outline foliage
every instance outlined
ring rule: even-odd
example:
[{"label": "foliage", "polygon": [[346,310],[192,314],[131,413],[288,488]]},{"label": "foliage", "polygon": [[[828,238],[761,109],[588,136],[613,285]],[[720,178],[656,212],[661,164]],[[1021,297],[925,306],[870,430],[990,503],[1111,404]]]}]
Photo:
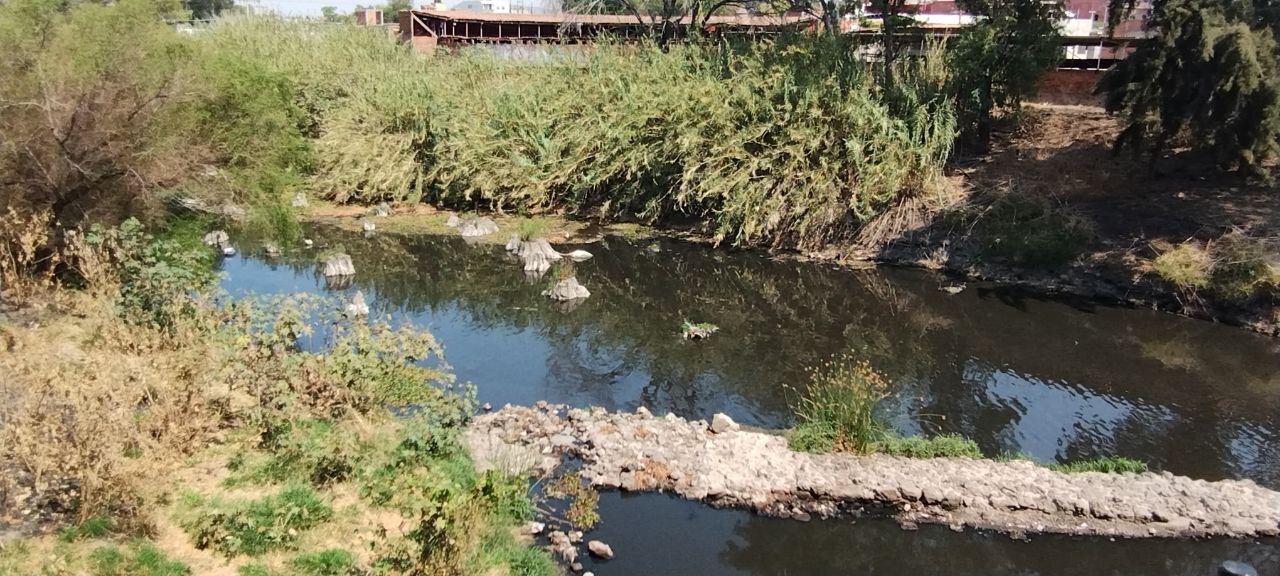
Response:
[{"label": "foliage", "polygon": [[795,449],[811,449],[829,444],[832,450],[868,453],[874,451],[876,442],[883,432],[883,425],[874,413],[878,403],[888,396],[888,381],[865,362],[859,362],[847,357],[840,357],[825,363],[810,371],[812,378],[803,395],[793,408],[802,431],[799,437],[793,435],[790,441]]},{"label": "foliage", "polygon": [[[418,66],[398,79],[353,85],[354,96],[328,113],[324,124],[331,128],[317,145],[324,166],[379,167],[380,172],[353,180],[331,176],[364,174],[354,170],[318,174],[317,189],[337,200],[400,199],[419,194],[446,204],[535,212],[551,208],[652,221],[682,215],[711,219],[720,238],[742,243],[816,242],[848,232],[898,198],[934,191],[951,144],[954,123],[944,95],[916,98],[920,105],[893,114],[845,39],[787,37],[743,46],[694,43],[667,47],[600,45],[582,58],[554,57],[541,64],[511,63],[479,51]],[[914,67],[904,63],[903,74],[912,76]]]},{"label": "foliage", "polygon": [[1034,94],[1041,77],[1055,66],[1061,57],[1060,34],[1057,26],[1064,13],[1060,4],[1038,0],[968,0],[961,3],[966,11],[979,17],[974,24],[963,28],[957,37],[949,43],[949,61],[961,133],[984,142],[990,137],[993,111],[1009,109],[1016,110],[1024,98]]},{"label": "foliage", "polygon": [[190,536],[198,549],[212,549],[229,557],[243,554],[255,556],[271,551],[290,548],[295,541],[299,532],[313,527],[329,519],[333,513],[332,508],[321,500],[310,488],[295,485],[286,487],[276,494],[251,501],[224,501],[206,498],[196,494],[187,494],[182,502],[183,516],[180,521],[182,527]]},{"label": "foliage", "polygon": [[26,213],[51,212],[60,225],[75,227],[91,219],[117,219],[121,213],[145,214],[158,208],[153,190],[171,186],[187,176],[207,155],[192,144],[191,124],[186,105],[193,100],[189,42],[174,32],[163,20],[181,12],[177,0],[124,0],[108,3],[49,0],[13,0],[0,5],[0,79],[0,135],[0,203]]},{"label": "foliage", "polygon": [[577,530],[589,530],[599,522],[600,518],[598,510],[599,494],[593,487],[583,481],[581,474],[575,471],[563,474],[557,478],[546,489],[547,494],[556,498],[565,499],[568,503],[565,513],[565,517]]},{"label": "foliage", "polygon": [[1107,111],[1120,114],[1123,128],[1115,143],[1117,151],[1130,146],[1136,153],[1151,138],[1150,153],[1153,164],[1180,136],[1190,135],[1193,147],[1211,151],[1219,165],[1261,175],[1267,162],[1280,154],[1280,67],[1275,36],[1266,19],[1270,11],[1259,10],[1258,0],[1162,0],[1154,3],[1143,25],[1153,37],[1138,46],[1136,52],[1109,70],[1096,89],[1105,94]]},{"label": "foliage", "polygon": [[1087,472],[1118,473],[1142,473],[1148,470],[1147,463],[1123,457],[1101,457],[1092,459],[1052,465],[1050,467],[1056,471],[1070,473]]},{"label": "foliage", "polygon": [[1206,290],[1225,300],[1246,300],[1253,297],[1280,294],[1280,249],[1271,242],[1236,231],[1225,235],[1206,246],[1196,241],[1185,242],[1162,253],[1152,262],[1155,273],[1166,281],[1184,290],[1195,291]]},{"label": "foliage", "polygon": [[984,208],[975,218],[973,229],[978,238],[982,255],[1005,259],[1017,264],[1042,269],[1054,269],[1062,266],[1079,256],[1093,240],[1095,235],[1092,223],[1074,209],[1050,197],[1026,194],[1014,190],[997,194],[986,203]]},{"label": "foliage", "polygon": [[88,538],[101,538],[107,536],[112,530],[113,520],[109,517],[98,513],[80,522],[63,528],[59,533],[59,540],[67,542]]},{"label": "foliage", "polygon": [[213,256],[209,250],[194,246],[193,238],[170,237],[157,238],[145,232],[140,222],[130,217],[117,228],[107,229],[93,227],[87,237],[89,247],[100,247],[114,258],[119,284],[118,313],[129,322],[149,324],[166,329],[173,329],[180,316],[189,317],[195,313],[195,303],[188,297],[195,292],[210,287],[216,277],[212,271]]},{"label": "foliage", "polygon": [[152,544],[144,540],[135,540],[130,542],[124,550],[114,545],[105,545],[93,551],[90,558],[92,576],[187,576],[192,573],[189,568],[181,562],[167,558],[165,554]]}]

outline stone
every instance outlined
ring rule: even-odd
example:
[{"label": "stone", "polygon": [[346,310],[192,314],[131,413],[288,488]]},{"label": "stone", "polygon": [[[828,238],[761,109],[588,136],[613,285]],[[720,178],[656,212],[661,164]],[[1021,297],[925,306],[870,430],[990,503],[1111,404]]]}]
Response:
[{"label": "stone", "polygon": [[370,210],[370,215],[377,217],[387,217],[391,215],[392,211],[390,205],[386,202],[381,202]]},{"label": "stone", "polygon": [[1228,560],[1220,564],[1218,568],[1218,576],[1258,576],[1257,570],[1251,565],[1238,561]]},{"label": "stone", "polygon": [[303,239],[303,243],[306,248],[310,248],[314,246],[314,241],[310,239]]},{"label": "stone", "polygon": [[361,290],[357,290],[353,296],[351,301],[345,306],[344,311],[349,318],[358,318],[368,316],[370,309]]},{"label": "stone", "polygon": [[549,269],[553,263],[558,261],[563,257],[552,248],[547,240],[539,238],[521,242],[514,253],[523,261],[523,271],[541,273]]},{"label": "stone", "polygon": [[449,213],[445,221],[445,225],[452,228],[457,228],[461,224],[461,220],[457,215],[453,213]]},{"label": "stone", "polygon": [[572,251],[565,255],[572,260],[578,262],[587,260],[593,257],[591,253],[581,249],[577,249]]},{"label": "stone", "polygon": [[369,233],[376,231],[376,226],[374,222],[369,220],[364,220],[361,225],[364,232]]},{"label": "stone", "polygon": [[297,192],[291,201],[291,205],[296,208],[306,207],[308,204],[308,200],[304,192]]},{"label": "stone", "polygon": [[221,249],[223,247],[229,245],[229,236],[225,231],[219,230],[215,230],[205,234],[202,240],[205,245]]},{"label": "stone", "polygon": [[546,526],[545,523],[534,521],[529,521],[525,526],[527,533],[531,535],[537,535],[543,532]]},{"label": "stone", "polygon": [[521,242],[517,234],[511,234],[505,246],[505,250],[509,252],[515,252],[519,249]]},{"label": "stone", "polygon": [[268,242],[263,246],[264,253],[268,256],[276,256],[280,254],[280,250],[279,246],[272,242]]},{"label": "stone", "polygon": [[575,562],[574,563],[570,565],[570,569],[575,572],[577,572],[582,571],[584,567],[581,563]]},{"label": "stone", "polygon": [[713,415],[710,426],[710,432],[717,434],[722,434],[731,431],[739,430],[740,426],[728,416],[722,413],[717,413]]},{"label": "stone", "polygon": [[583,542],[584,535],[582,531],[571,531],[566,534],[570,542],[575,544]]},{"label": "stone", "polygon": [[461,236],[468,238],[484,236],[498,231],[499,228],[493,220],[487,217],[480,217],[478,218],[469,218],[460,222],[457,227]]},{"label": "stone", "polygon": [[598,540],[593,540],[588,542],[587,546],[589,551],[594,555],[598,557],[606,560],[614,558],[614,553],[610,546]]},{"label": "stone", "polygon": [[584,299],[590,296],[590,292],[585,287],[578,283],[577,278],[571,277],[560,280],[551,288],[542,292],[543,295],[558,301],[567,301],[580,299]]},{"label": "stone", "polygon": [[355,269],[351,257],[344,253],[336,253],[325,259],[321,267],[321,274],[326,277],[343,276],[351,276],[355,274]]}]

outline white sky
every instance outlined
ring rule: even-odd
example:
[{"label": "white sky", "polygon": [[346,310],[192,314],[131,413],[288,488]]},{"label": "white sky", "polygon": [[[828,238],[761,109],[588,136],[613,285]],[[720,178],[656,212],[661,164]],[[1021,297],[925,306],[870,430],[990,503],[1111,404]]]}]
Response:
[{"label": "white sky", "polygon": [[250,5],[260,10],[277,12],[289,15],[319,16],[321,7],[326,6],[334,6],[341,12],[350,13],[358,4],[372,4],[379,5],[385,2],[381,0],[250,0],[238,0],[237,4]]}]

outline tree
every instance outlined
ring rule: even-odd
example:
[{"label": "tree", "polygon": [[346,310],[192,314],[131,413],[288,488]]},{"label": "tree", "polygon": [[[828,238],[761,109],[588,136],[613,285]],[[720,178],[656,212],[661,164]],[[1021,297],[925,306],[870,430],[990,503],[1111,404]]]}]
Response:
[{"label": "tree", "polygon": [[[1280,65],[1277,61],[1276,12],[1272,0],[1159,0],[1153,4],[1143,24],[1151,37],[1105,74],[1095,91],[1104,95],[1107,110],[1120,116],[1123,127],[1114,145],[1117,153],[1127,147],[1139,153],[1148,139],[1154,140],[1149,149],[1152,166],[1174,139],[1189,133],[1196,147],[1211,152],[1221,168],[1239,169],[1257,177],[1263,175],[1263,165],[1280,154]],[[1132,7],[1133,0],[1112,0],[1121,9]]]},{"label": "tree", "polygon": [[1016,109],[1025,97],[1034,94],[1041,76],[1056,66],[1061,58],[1060,32],[1057,26],[1063,15],[1060,5],[1039,0],[962,0],[961,5],[978,20],[965,28],[951,46],[950,56],[953,90],[956,98],[962,134],[983,143],[989,139],[995,109]]},{"label": "tree", "polygon": [[344,22],[349,19],[349,15],[338,13],[337,8],[333,6],[323,6],[321,9],[322,18],[327,22],[335,23]]},{"label": "tree", "polygon": [[192,13],[192,19],[199,20],[209,19],[217,16],[224,11],[234,7],[234,0],[184,0],[184,4]]}]

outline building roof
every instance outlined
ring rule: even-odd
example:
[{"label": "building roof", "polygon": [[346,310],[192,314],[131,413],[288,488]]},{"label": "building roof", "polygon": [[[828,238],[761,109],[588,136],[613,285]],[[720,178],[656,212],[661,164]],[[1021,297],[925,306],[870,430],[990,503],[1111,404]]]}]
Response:
[{"label": "building roof", "polygon": [[[638,19],[635,15],[612,14],[535,13],[499,13],[469,10],[443,10],[424,9],[411,11],[421,16],[460,21],[524,24],[570,24],[621,25],[640,24]],[[810,15],[782,15],[776,16],[754,15],[739,15],[721,16],[717,15],[707,19],[709,25],[774,26],[799,23],[813,20]],[[686,16],[680,21],[688,21]]]}]

